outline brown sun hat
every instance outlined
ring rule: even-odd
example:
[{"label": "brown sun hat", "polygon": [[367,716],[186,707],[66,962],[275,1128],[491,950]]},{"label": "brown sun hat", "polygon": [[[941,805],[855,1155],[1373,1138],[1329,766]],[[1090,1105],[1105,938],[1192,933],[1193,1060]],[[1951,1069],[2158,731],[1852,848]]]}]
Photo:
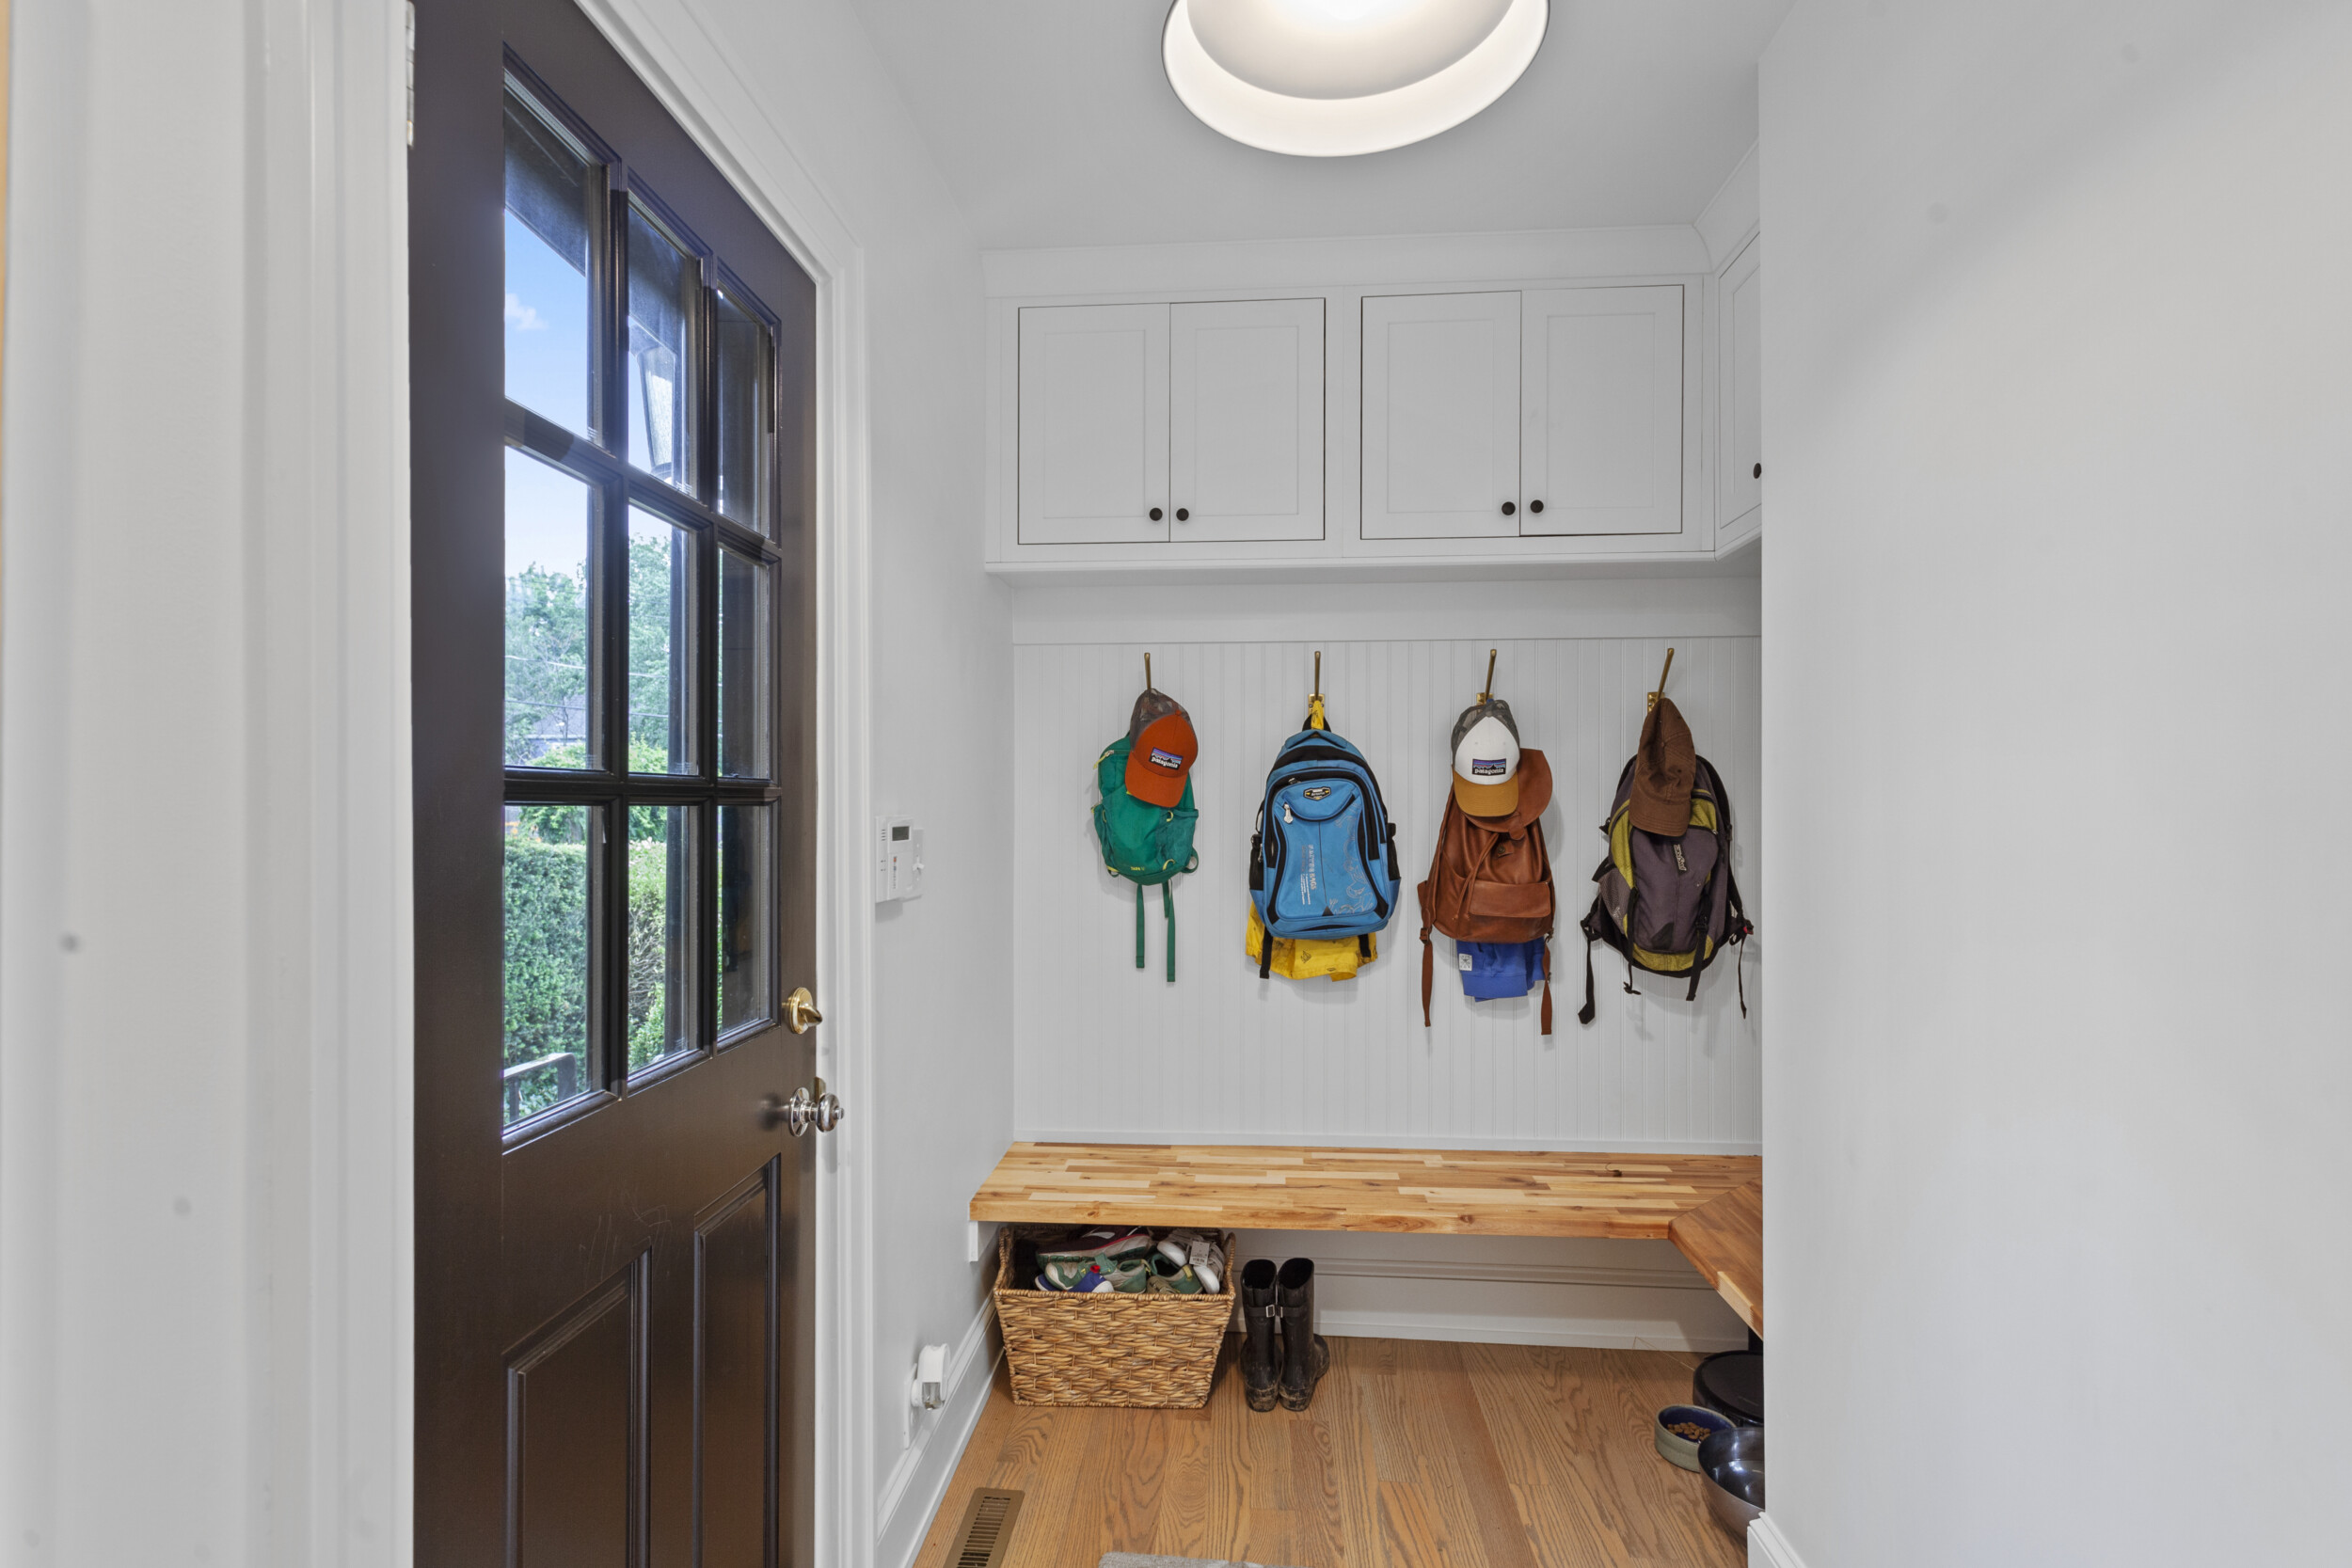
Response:
[{"label": "brown sun hat", "polygon": [[1630,798],[1630,825],[1644,832],[1666,837],[1681,837],[1690,824],[1690,800],[1695,775],[1695,749],[1690,729],[1671,700],[1661,698],[1645,718],[1634,761]]}]

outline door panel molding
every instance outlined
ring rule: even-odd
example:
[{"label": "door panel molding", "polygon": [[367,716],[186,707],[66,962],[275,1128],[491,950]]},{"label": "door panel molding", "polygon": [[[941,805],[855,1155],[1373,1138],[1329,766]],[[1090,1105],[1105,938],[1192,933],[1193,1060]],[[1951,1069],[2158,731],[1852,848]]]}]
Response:
[{"label": "door panel molding", "polygon": [[[650,1252],[648,1247],[509,1353],[506,1370],[505,1560],[508,1568],[533,1568],[542,1561],[578,1564],[581,1568],[643,1568],[646,1564],[650,1461],[647,1391]],[[560,1370],[578,1381],[601,1373],[619,1382],[618,1389],[557,1386],[554,1397],[541,1396],[542,1413],[553,1428],[535,1447],[559,1449],[560,1460],[537,1462],[549,1470],[576,1476],[584,1463],[617,1461],[624,1481],[615,1539],[600,1544],[592,1535],[599,1522],[595,1512],[564,1507],[562,1518],[538,1524],[527,1519],[528,1485],[533,1468],[531,1387],[535,1373],[544,1388]],[[619,1416],[618,1454],[595,1454],[597,1435],[589,1418],[599,1413]],[[563,1363],[573,1349],[601,1349],[609,1364],[578,1370]],[[599,1403],[618,1406],[617,1411],[593,1409]],[[596,1346],[596,1338],[619,1341]]]},{"label": "door panel molding", "polygon": [[[693,1299],[694,1337],[692,1421],[695,1537],[692,1545],[694,1564],[755,1564],[770,1568],[777,1561],[779,1498],[775,1483],[781,1456],[775,1351],[780,1307],[780,1220],[777,1202],[779,1158],[770,1161],[698,1217],[694,1225]],[[713,1330],[723,1307],[713,1288],[712,1250],[732,1241],[739,1246],[747,1230],[765,1265],[758,1323],[751,1326],[759,1347],[760,1421],[765,1482],[761,1516],[757,1521],[728,1520],[723,1529],[711,1530],[706,1482],[715,1382],[722,1406],[745,1385],[726,1334]],[[751,1552],[742,1551],[745,1535],[751,1536]]]}]

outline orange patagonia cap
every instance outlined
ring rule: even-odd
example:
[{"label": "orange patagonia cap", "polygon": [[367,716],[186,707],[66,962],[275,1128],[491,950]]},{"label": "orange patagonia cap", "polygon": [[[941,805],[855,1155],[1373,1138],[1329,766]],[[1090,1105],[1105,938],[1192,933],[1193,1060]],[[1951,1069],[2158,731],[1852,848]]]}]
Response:
[{"label": "orange patagonia cap", "polygon": [[1132,797],[1151,804],[1172,808],[1181,802],[1189,772],[1198,756],[1198,740],[1185,710],[1170,697],[1154,689],[1148,689],[1138,697],[1131,720],[1129,736],[1131,748],[1125,772],[1125,788]]}]

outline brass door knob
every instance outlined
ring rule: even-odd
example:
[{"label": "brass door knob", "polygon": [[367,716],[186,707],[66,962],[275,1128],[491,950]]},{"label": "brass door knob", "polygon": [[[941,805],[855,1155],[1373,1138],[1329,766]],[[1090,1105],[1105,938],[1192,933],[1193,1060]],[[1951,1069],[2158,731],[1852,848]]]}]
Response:
[{"label": "brass door knob", "polygon": [[786,999],[785,1011],[787,1026],[795,1034],[804,1034],[812,1027],[823,1022],[822,1015],[815,1006],[811,992],[804,987],[797,987]]}]

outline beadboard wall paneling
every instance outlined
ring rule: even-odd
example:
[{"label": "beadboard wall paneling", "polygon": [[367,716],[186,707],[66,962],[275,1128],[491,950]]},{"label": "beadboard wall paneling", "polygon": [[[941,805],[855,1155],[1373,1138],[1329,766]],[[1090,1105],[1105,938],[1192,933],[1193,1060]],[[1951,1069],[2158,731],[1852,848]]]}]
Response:
[{"label": "beadboard wall paneling", "polygon": [[[1406,887],[1375,962],[1350,982],[1262,980],[1243,952],[1248,842],[1266,768],[1306,711],[1315,642],[1026,643],[1015,648],[1015,1119],[1021,1138],[1759,1151],[1760,940],[1747,957],[1748,1018],[1741,1017],[1730,963],[1716,965],[1691,1004],[1679,983],[1645,976],[1640,997],[1624,993],[1625,966],[1598,948],[1597,1022],[1580,1027],[1584,943],[1576,932],[1605,843],[1599,830],[1668,644],[1677,650],[1669,689],[1725,782],[1735,811],[1734,863],[1753,919],[1767,929],[1755,816],[1759,741],[1759,642],[1755,636],[1431,640],[1321,642],[1330,721],[1371,760],[1397,823]],[[1450,775],[1446,743],[1455,716],[1480,690],[1489,646],[1501,647],[1495,688],[1555,772],[1555,801],[1544,819],[1563,907],[1553,951],[1555,1035],[1538,1034],[1538,998],[1472,1004],[1462,998],[1448,941],[1438,938],[1432,1028],[1422,1026],[1416,884],[1428,863]],[[1134,966],[1135,888],[1104,871],[1092,840],[1093,760],[1124,728],[1149,648],[1157,685],[1186,705],[1202,743],[1195,782],[1201,867],[1175,883],[1178,979],[1164,980],[1160,895],[1146,890],[1146,967]]]}]

